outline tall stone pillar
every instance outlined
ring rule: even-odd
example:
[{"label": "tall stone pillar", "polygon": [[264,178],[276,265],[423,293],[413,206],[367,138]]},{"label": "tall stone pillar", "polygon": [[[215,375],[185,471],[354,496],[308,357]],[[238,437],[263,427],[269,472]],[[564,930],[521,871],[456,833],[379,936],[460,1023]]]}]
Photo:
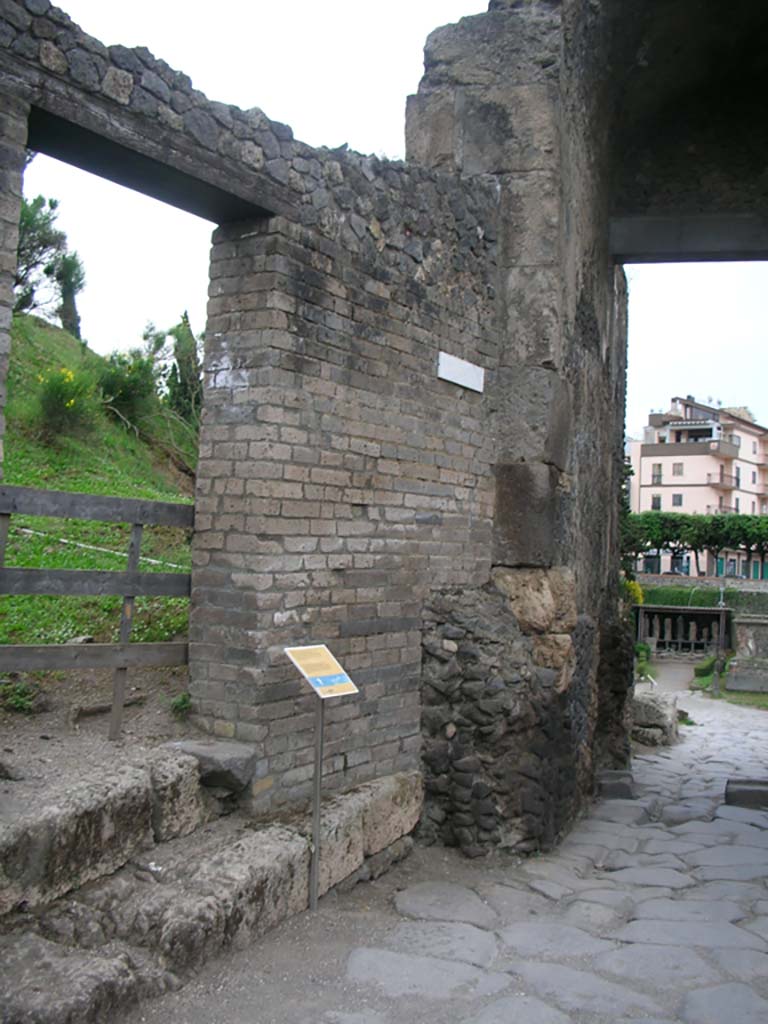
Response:
[{"label": "tall stone pillar", "polygon": [[23,101],[7,93],[0,93],[0,476],[2,472],[5,421],[3,412],[6,400],[6,384],[10,345],[10,330],[13,302],[13,288],[17,259],[18,236],[29,105]]},{"label": "tall stone pillar", "polygon": [[[618,562],[617,527],[624,402],[626,296],[622,271],[612,266],[607,247],[608,193],[601,101],[599,27],[559,0],[492,0],[489,11],[435,31],[426,42],[424,79],[407,106],[407,159],[460,172],[461,176],[495,180],[499,207],[499,273],[497,289],[500,354],[492,384],[496,490],[492,556],[492,586],[506,598],[524,643],[531,643],[528,717],[537,719],[526,740],[491,744],[481,735],[459,730],[460,752],[486,766],[481,788],[495,799],[502,844],[513,839],[522,850],[554,842],[592,788],[600,722],[610,719],[622,733],[621,709],[627,683],[624,662],[607,664],[616,643]],[[467,814],[476,812],[471,798],[448,809],[440,796],[441,831],[464,847]],[[539,599],[548,616],[531,616],[525,609]],[[475,831],[467,850],[490,840]],[[507,765],[505,779],[492,776],[500,759]],[[525,713],[518,712],[514,722],[522,738]],[[599,671],[601,654],[612,678]],[[428,790],[437,788],[428,764]]]}]

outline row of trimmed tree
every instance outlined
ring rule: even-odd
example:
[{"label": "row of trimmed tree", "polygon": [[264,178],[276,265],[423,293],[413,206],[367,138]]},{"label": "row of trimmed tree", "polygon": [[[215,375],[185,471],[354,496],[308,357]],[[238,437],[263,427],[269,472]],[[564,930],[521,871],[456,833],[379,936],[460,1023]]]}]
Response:
[{"label": "row of trimmed tree", "polygon": [[768,516],[760,516],[733,514],[721,515],[696,515],[655,511],[623,515],[621,535],[623,568],[630,576],[637,559],[648,553],[670,552],[675,559],[689,552],[694,556],[697,575],[700,571],[700,556],[707,553],[716,561],[725,552],[739,552],[748,563],[755,557],[760,558],[762,579],[764,562],[768,556]]}]

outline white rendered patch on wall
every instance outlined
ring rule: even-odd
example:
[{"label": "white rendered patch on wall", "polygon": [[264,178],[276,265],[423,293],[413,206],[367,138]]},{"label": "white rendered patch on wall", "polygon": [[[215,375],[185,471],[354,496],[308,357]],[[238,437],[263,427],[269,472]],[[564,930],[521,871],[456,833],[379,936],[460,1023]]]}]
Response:
[{"label": "white rendered patch on wall", "polygon": [[440,351],[438,361],[438,369],[437,373],[439,378],[480,393],[484,392],[484,368],[473,363]]}]

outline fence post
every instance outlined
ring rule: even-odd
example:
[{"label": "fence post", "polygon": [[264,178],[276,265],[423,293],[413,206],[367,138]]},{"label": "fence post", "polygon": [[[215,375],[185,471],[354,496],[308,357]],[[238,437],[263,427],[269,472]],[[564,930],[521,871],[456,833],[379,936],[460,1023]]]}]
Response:
[{"label": "fence post", "polygon": [[[121,732],[128,667],[122,666],[115,670],[113,681],[113,694],[109,733],[109,740],[118,740]],[[123,597],[120,628],[120,643],[129,643],[132,626],[135,598],[132,594]],[[144,524],[133,524],[129,545],[127,571],[137,571],[139,566],[139,556]]]}]

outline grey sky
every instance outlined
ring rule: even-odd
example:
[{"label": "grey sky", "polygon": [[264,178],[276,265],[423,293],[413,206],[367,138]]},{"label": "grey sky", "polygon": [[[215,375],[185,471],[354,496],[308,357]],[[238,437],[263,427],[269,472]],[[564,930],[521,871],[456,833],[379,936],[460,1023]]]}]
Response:
[{"label": "grey sky", "polygon": [[[403,157],[404,100],[421,78],[424,41],[432,28],[487,9],[487,0],[389,0],[383,5],[372,0],[302,0],[219,0],[214,9],[198,0],[134,0],[127,6],[101,0],[63,0],[63,7],[83,29],[108,44],[142,45],[188,75],[207,96],[244,107],[259,106],[272,118],[290,124],[297,137],[313,145],[341,145],[394,158]],[[79,303],[85,337],[98,352],[139,345],[146,321],[170,327],[187,308],[196,332],[204,328],[210,224],[45,157],[38,157],[27,171],[26,193],[58,197],[61,223],[85,264],[88,283]],[[651,408],[666,407],[672,394],[693,394],[698,398],[750,406],[759,421],[768,424],[768,395],[761,379],[768,339],[768,264],[695,264],[630,267],[630,365],[627,430],[637,435]]]}]

